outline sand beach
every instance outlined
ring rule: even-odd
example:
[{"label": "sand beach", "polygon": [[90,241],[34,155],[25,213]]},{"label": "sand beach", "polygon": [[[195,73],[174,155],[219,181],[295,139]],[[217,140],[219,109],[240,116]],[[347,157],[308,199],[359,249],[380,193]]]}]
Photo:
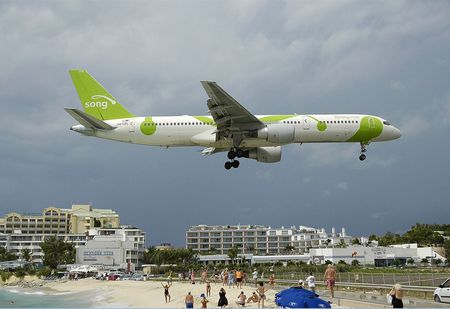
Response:
[{"label": "sand beach", "polygon": [[[193,284],[186,282],[180,282],[174,281],[169,291],[171,296],[171,303],[165,303],[164,294],[164,289],[159,281],[102,281],[89,278],[84,279],[67,281],[55,281],[46,283],[43,289],[48,293],[62,293],[67,292],[76,293],[89,292],[90,295],[94,292],[96,296],[93,300],[93,307],[100,307],[109,308],[113,307],[154,308],[185,308],[184,298],[189,291],[194,297],[194,308],[201,308],[200,295],[206,292],[206,285],[201,283]],[[224,287],[226,291],[226,296],[229,303],[229,307],[237,308],[236,302],[241,291],[243,291],[249,297],[255,290],[255,286],[245,286],[241,289]],[[221,283],[211,283],[211,296],[206,298],[209,300],[208,307],[212,308],[217,307],[219,297],[218,293],[220,288],[223,287]],[[265,303],[265,307],[272,308],[276,307],[274,301],[274,296],[277,291],[269,289]],[[245,306],[248,308],[257,308],[257,303],[250,303]]]}]

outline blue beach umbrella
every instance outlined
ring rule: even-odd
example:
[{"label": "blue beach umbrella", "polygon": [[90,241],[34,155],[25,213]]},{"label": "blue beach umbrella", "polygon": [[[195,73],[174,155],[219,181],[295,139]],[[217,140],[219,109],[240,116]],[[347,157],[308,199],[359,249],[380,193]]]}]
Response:
[{"label": "blue beach umbrella", "polygon": [[319,298],[317,294],[316,294],[311,291],[304,289],[300,287],[291,287],[291,288],[284,290],[280,292],[275,295],[275,302],[277,306],[284,308],[331,308],[331,305],[327,302]]}]

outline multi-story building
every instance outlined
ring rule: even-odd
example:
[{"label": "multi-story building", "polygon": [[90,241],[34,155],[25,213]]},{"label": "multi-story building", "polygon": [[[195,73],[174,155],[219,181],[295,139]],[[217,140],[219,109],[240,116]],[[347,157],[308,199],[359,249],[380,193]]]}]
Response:
[{"label": "multi-story building", "polygon": [[134,266],[140,266],[145,249],[145,232],[137,228],[125,226],[117,229],[101,229],[89,231],[90,240],[83,245],[77,247],[76,264],[83,264],[107,266],[116,266],[126,268],[128,263]]},{"label": "multi-story building", "polygon": [[291,253],[302,254],[309,251],[312,248],[323,248],[336,245],[341,243],[350,244],[353,238],[345,234],[345,229],[340,233],[336,235],[334,227],[329,235],[324,229],[317,229],[303,226],[284,228],[273,228],[261,225],[214,226],[198,225],[190,228],[186,233],[186,248],[201,252],[208,252],[222,254],[226,254],[232,247],[237,247],[242,254],[249,253],[260,255],[282,254]]},{"label": "multi-story building", "polygon": [[20,232],[22,234],[78,234],[85,233],[90,229],[95,227],[102,228],[116,228],[120,226],[120,222],[119,215],[114,211],[110,209],[96,209],[89,205],[72,205],[72,209],[64,209],[53,207],[48,207],[43,209],[42,214],[20,214],[16,212],[7,213],[3,218],[0,218],[0,233],[9,234]]},{"label": "multi-story building", "polygon": [[0,219],[0,246],[15,254],[20,258],[25,248],[31,252],[31,261],[37,263],[42,262],[43,254],[40,245],[45,239],[54,236],[67,242],[73,243],[77,249],[84,248],[91,239],[95,243],[89,243],[90,247],[103,243],[108,244],[116,241],[116,247],[123,251],[122,258],[136,266],[142,261],[145,243],[145,233],[139,229],[120,225],[119,215],[111,209],[99,209],[93,208],[89,205],[72,205],[71,209],[65,209],[50,207],[43,209],[42,214],[20,214],[16,212],[9,213]]}]

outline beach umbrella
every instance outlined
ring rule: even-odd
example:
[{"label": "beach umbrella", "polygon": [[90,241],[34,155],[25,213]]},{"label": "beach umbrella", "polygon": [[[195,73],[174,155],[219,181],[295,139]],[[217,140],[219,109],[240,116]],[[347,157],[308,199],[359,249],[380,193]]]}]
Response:
[{"label": "beach umbrella", "polygon": [[327,302],[319,298],[318,295],[311,291],[305,289],[301,287],[291,287],[291,288],[284,290],[280,292],[275,295],[275,302],[277,306],[284,308],[331,308],[331,305]]}]

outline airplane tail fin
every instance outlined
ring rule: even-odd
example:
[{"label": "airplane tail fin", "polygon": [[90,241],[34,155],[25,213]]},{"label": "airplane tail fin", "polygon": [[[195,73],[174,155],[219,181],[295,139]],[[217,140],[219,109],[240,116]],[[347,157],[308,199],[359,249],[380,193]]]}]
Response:
[{"label": "airplane tail fin", "polygon": [[126,110],[108,91],[85,70],[70,70],[69,72],[83,107],[86,113],[100,120],[106,120],[136,117]]}]

